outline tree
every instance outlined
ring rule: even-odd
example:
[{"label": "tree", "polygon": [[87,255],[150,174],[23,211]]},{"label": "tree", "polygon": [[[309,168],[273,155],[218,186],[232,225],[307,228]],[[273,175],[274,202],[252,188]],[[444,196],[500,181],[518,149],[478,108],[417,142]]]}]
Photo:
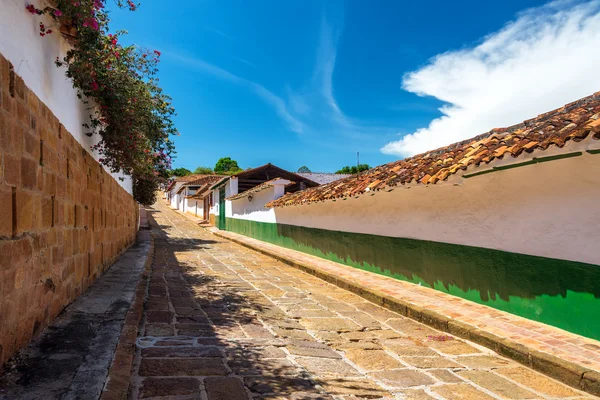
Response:
[{"label": "tree", "polygon": [[356,174],[370,169],[371,167],[367,164],[360,164],[357,166],[346,166],[336,172],[336,174]]},{"label": "tree", "polygon": [[183,177],[184,176],[191,175],[192,173],[191,171],[185,168],[177,168],[172,170],[170,175],[173,176]]},{"label": "tree", "polygon": [[213,173],[213,171],[210,167],[200,166],[194,170],[194,174],[204,174],[208,175]]},{"label": "tree", "polygon": [[214,172],[220,174],[226,174],[231,175],[242,171],[237,162],[237,161],[233,160],[229,157],[223,157],[218,160],[214,168]]},{"label": "tree", "polygon": [[300,173],[311,173],[311,171],[307,166],[303,166],[299,168],[297,172]]}]

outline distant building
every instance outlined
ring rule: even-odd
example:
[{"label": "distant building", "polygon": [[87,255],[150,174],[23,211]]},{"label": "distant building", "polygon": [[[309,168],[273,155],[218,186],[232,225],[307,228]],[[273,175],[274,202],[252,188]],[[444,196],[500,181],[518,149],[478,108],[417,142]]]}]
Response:
[{"label": "distant building", "polygon": [[304,177],[313,181],[321,185],[329,183],[346,178],[351,176],[351,174],[346,174],[326,173],[322,173],[316,172],[318,173],[309,172],[311,173],[296,173],[300,176]]}]

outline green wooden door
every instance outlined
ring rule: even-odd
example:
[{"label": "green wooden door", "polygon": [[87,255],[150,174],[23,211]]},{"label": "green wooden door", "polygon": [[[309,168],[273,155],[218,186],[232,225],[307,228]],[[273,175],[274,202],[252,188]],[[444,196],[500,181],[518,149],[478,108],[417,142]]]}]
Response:
[{"label": "green wooden door", "polygon": [[225,188],[224,186],[220,188],[219,189],[219,211],[218,224],[218,228],[222,230],[226,230],[225,204]]}]

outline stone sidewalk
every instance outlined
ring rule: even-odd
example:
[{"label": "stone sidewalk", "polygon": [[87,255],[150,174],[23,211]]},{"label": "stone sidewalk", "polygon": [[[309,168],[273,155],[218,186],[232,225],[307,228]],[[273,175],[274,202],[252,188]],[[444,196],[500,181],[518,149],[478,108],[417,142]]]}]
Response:
[{"label": "stone sidewalk", "polygon": [[131,398],[226,400],[249,399],[348,399],[371,398],[402,399],[589,399],[594,398],[499,356],[490,350],[431,328],[371,303],[362,298],[276,260],[211,234],[160,202],[150,214],[161,227],[160,237],[155,240],[155,254],[137,347],[131,386]]},{"label": "stone sidewalk", "polygon": [[125,318],[135,296],[135,290],[149,252],[150,244],[149,231],[139,232],[136,243],[127,251],[100,277],[92,284],[88,290],[69,306],[26,348],[20,352],[5,365],[5,372],[0,378],[0,399],[36,400],[59,399],[63,400],[76,399],[98,399],[104,387]]}]

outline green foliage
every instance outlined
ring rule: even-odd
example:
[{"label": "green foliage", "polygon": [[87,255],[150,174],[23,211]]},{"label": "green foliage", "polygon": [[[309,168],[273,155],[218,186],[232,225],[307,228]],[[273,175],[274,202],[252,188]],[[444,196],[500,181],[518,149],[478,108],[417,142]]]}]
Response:
[{"label": "green foliage", "polygon": [[[175,112],[171,104],[171,100],[158,85],[156,75],[160,52],[143,49],[136,46],[122,46],[118,41],[125,31],[119,31],[115,34],[109,34],[109,16],[104,7],[106,0],[54,0],[52,6],[40,10],[29,4],[26,9],[35,16],[46,15],[54,19],[61,32],[71,39],[73,46],[63,59],[56,58],[56,66],[66,68],[66,76],[71,79],[80,99],[89,106],[90,122],[84,125],[88,137],[97,134],[102,138],[92,149],[99,154],[99,161],[112,172],[121,172],[133,176],[134,196],[139,203],[148,204],[154,200],[154,192],[168,177],[174,147],[168,136],[176,133],[172,118]],[[138,7],[133,1],[115,0],[118,6],[134,10]],[[53,31],[40,22],[39,27],[41,36],[51,35]]]},{"label": "green foliage", "polygon": [[208,175],[209,174],[213,174],[213,170],[210,167],[200,166],[196,168],[193,173],[196,174],[204,174]]},{"label": "green foliage", "polygon": [[177,168],[170,171],[170,176],[175,176],[179,177],[191,175],[192,173],[191,171],[185,168]]},{"label": "green foliage", "polygon": [[303,166],[299,168],[297,172],[302,173],[311,173],[311,171],[307,166]]},{"label": "green foliage", "polygon": [[370,169],[371,167],[367,164],[360,164],[357,166],[346,166],[336,172],[336,174],[356,174]]},{"label": "green foliage", "polygon": [[218,160],[215,166],[214,171],[215,173],[220,174],[232,175],[242,171],[237,162],[237,161],[233,160],[229,157],[223,157]]}]

